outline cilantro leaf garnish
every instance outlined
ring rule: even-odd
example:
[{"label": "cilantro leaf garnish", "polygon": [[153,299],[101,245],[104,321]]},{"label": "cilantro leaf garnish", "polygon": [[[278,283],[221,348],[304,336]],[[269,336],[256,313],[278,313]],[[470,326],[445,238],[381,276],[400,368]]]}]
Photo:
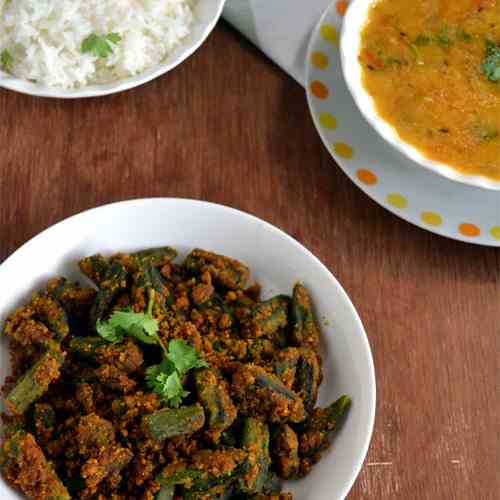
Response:
[{"label": "cilantro leaf garnish", "polygon": [[207,363],[200,357],[195,349],[181,340],[174,340],[168,343],[168,350],[167,359],[171,361],[181,376],[185,374],[192,369],[206,367]]},{"label": "cilantro leaf garnish", "polygon": [[483,72],[488,79],[493,82],[500,82],[500,45],[496,44],[490,40],[486,40],[486,51],[484,60],[481,68]]},{"label": "cilantro leaf garnish", "polygon": [[104,321],[98,320],[96,326],[97,333],[106,340],[115,343],[121,342],[126,335],[131,336],[144,343],[149,344],[161,344],[158,334],[158,321],[148,314],[140,313],[136,313],[129,310],[124,311],[117,311],[112,314],[108,321]]},{"label": "cilantro leaf garnish", "polygon": [[168,351],[166,356],[160,364],[151,366],[146,370],[146,384],[152,391],[156,393],[161,401],[173,407],[178,407],[181,403],[183,398],[189,395],[189,392],[184,390],[182,384],[182,378],[189,370],[208,366],[206,362],[199,356],[195,349],[187,344],[182,340],[171,340],[168,345]]},{"label": "cilantro leaf garnish", "polygon": [[5,49],[0,52],[0,66],[7,69],[9,67],[13,64],[14,60],[14,59],[11,53],[6,49]]},{"label": "cilantro leaf garnish", "polygon": [[81,48],[81,53],[90,53],[96,57],[105,58],[109,56],[113,52],[114,46],[121,41],[121,36],[116,33],[110,33],[102,36],[92,33],[82,41]]}]

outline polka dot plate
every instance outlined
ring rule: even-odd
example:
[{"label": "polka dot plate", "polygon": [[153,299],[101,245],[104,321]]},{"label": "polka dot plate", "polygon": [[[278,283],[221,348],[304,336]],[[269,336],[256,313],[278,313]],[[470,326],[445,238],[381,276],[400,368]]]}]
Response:
[{"label": "polka dot plate", "polygon": [[421,167],[395,150],[385,142],[360,114],[345,83],[342,73],[339,50],[339,35],[346,2],[342,0],[335,3],[326,11],[311,38],[306,67],[306,84],[308,100],[314,122],[324,143],[338,164],[357,186],[378,203],[398,216],[420,227],[446,237],[477,244],[500,247],[500,193],[469,186],[448,180]]}]

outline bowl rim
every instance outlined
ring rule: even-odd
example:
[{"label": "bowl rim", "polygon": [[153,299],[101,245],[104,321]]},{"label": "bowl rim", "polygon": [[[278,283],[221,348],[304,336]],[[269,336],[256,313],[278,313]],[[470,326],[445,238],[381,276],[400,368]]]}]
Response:
[{"label": "bowl rim", "polygon": [[[478,188],[496,191],[500,191],[500,182],[481,175],[471,175],[463,174],[453,167],[445,163],[428,158],[414,146],[400,138],[395,128],[382,118],[376,109],[375,101],[365,88],[362,82],[362,69],[358,55],[360,43],[360,35],[366,21],[371,7],[377,0],[351,0],[343,21],[340,38],[340,60],[345,81],[357,107],[366,120],[379,135],[393,148],[420,166],[431,172],[453,181]],[[357,15],[361,20],[359,25]]]},{"label": "bowl rim", "polygon": [[203,25],[203,29],[193,40],[189,39],[192,33],[175,48],[172,60],[167,59],[135,75],[107,83],[90,85],[75,89],[66,89],[44,85],[18,78],[0,70],[0,88],[31,96],[58,99],[75,99],[101,97],[126,91],[143,85],[167,73],[182,63],[197,51],[206,40],[215,27],[221,16],[226,0],[213,0],[217,2],[217,6],[210,18],[209,22]]},{"label": "bowl rim", "polygon": [[13,265],[20,265],[27,249],[53,232],[60,231],[64,225],[70,225],[77,220],[95,216],[99,211],[121,207],[133,208],[143,205],[149,206],[156,203],[196,205],[200,207],[209,207],[225,211],[253,224],[257,224],[274,234],[282,238],[301,252],[321,270],[332,284],[347,307],[360,335],[361,346],[368,363],[367,367],[370,384],[367,388],[368,396],[371,400],[367,402],[367,409],[368,419],[363,426],[365,434],[362,447],[358,450],[356,462],[347,480],[339,498],[345,498],[351,489],[359,474],[366,458],[373,434],[376,412],[377,391],[376,386],[376,376],[373,355],[365,328],[357,311],[347,293],[335,276],[314,254],[298,241],[281,229],[251,214],[225,205],[206,201],[187,198],[157,197],[139,198],[109,203],[82,211],[47,227],[12,252],[0,265],[0,281],[6,269]]}]

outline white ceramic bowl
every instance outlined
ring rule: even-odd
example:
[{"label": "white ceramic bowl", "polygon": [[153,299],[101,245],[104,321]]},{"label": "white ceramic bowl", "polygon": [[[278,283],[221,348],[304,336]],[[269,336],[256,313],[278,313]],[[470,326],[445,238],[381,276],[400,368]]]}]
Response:
[{"label": "white ceramic bowl", "polygon": [[452,180],[473,186],[493,190],[500,190],[500,181],[495,181],[482,176],[461,174],[459,171],[444,163],[429,159],[414,147],[401,139],[396,130],[378,114],[373,98],[366,90],[362,81],[363,68],[359,60],[359,55],[361,47],[361,33],[367,21],[368,15],[371,7],[376,0],[352,0],[344,19],[341,36],[340,50],[342,67],[345,80],[356,104],[363,115],[372,126],[389,144],[421,166],[433,172]]},{"label": "white ceramic bowl", "polygon": [[[368,448],[374,423],[376,394],[374,367],[369,344],[360,319],[344,290],[324,265],[299,243],[275,227],[252,216],[227,207],[198,201],[175,199],[144,199],[117,203],[93,209],[67,219],[44,231],[24,245],[0,265],[0,325],[9,312],[26,301],[33,290],[43,286],[49,277],[61,274],[74,279],[82,279],[75,261],[93,253],[132,250],[168,244],[175,246],[183,256],[194,247],[201,247],[232,256],[249,265],[255,279],[262,283],[264,294],[289,293],[297,280],[301,280],[310,290],[323,330],[324,381],[320,393],[320,404],[327,404],[346,392],[353,401],[348,417],[335,438],[334,444],[307,478],[285,485],[299,500],[340,500],[346,496],[360,470]],[[4,339],[0,345],[0,381],[4,379],[10,368]],[[0,496],[1,500],[12,500],[20,497],[0,480]]]},{"label": "white ceramic bowl", "polygon": [[44,97],[69,99],[95,97],[103,96],[120,92],[142,85],[168,72],[184,61],[200,47],[214,28],[221,15],[226,0],[198,0],[194,10],[194,23],[191,29],[191,33],[182,42],[166,59],[159,64],[135,76],[109,83],[88,86],[77,89],[63,89],[34,83],[11,76],[7,73],[0,71],[0,87],[35,96]]}]

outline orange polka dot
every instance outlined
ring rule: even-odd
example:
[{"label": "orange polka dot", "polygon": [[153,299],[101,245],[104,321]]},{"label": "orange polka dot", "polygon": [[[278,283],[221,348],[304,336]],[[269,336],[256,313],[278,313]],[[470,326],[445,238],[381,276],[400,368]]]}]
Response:
[{"label": "orange polka dot", "polygon": [[459,231],[463,236],[470,237],[476,237],[480,235],[481,231],[479,227],[473,224],[469,223],[464,223],[459,225]]},{"label": "orange polka dot", "polygon": [[311,55],[311,61],[314,66],[319,69],[325,69],[327,68],[329,63],[329,59],[327,55],[322,52],[316,51],[318,52],[313,52]]},{"label": "orange polka dot", "polygon": [[363,183],[369,185],[373,185],[377,184],[378,180],[377,176],[371,171],[366,169],[359,169],[356,173],[358,179]]},{"label": "orange polka dot", "polygon": [[310,86],[311,91],[314,96],[320,99],[327,99],[329,95],[329,91],[328,89],[322,82],[318,81],[313,81]]},{"label": "orange polka dot", "polygon": [[340,156],[343,158],[347,159],[351,159],[353,156],[353,151],[352,147],[347,144],[343,143],[335,143],[333,146],[334,151]]},{"label": "orange polka dot", "polygon": [[343,16],[344,16],[347,10],[348,6],[348,1],[346,0],[338,0],[336,4],[336,11],[338,15]]},{"label": "orange polka dot", "polygon": [[494,239],[500,240],[500,226],[496,226],[491,229],[490,233]]}]

